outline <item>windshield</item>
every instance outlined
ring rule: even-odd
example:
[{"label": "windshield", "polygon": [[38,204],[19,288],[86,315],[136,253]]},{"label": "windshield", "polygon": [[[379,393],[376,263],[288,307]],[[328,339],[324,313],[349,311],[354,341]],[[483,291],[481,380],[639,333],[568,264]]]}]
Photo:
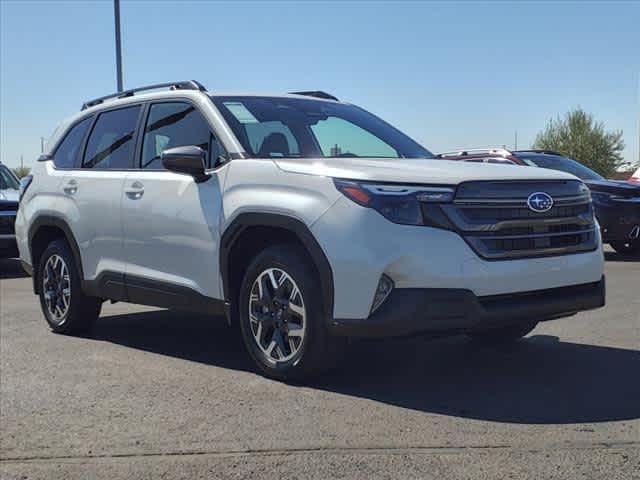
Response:
[{"label": "windshield", "polygon": [[309,99],[270,97],[251,97],[237,96],[229,97],[213,96],[212,99],[248,155],[261,158],[301,158],[324,157],[331,158],[352,157],[411,158],[434,158],[430,152],[389,124],[356,106]]},{"label": "windshield", "polygon": [[12,189],[17,190],[19,189],[19,182],[9,170],[8,168],[3,165],[0,165],[0,190]]},{"label": "windshield", "polygon": [[544,154],[526,155],[518,154],[519,158],[529,165],[544,168],[563,171],[574,175],[583,180],[603,180],[602,176],[585,166],[574,160],[564,157],[554,155]]}]

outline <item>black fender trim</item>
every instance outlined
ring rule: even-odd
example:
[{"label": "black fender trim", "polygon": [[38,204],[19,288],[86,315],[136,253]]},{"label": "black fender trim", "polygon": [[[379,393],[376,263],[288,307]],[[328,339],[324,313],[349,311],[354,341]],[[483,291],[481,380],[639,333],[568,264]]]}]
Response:
[{"label": "black fender trim", "polygon": [[95,279],[85,281],[83,289],[86,294],[115,301],[121,301],[129,303],[166,308],[177,310],[217,316],[222,314],[224,310],[224,302],[219,299],[208,297],[191,288],[167,282],[145,278],[134,275],[111,271],[103,271]]},{"label": "black fender trim", "polygon": [[23,269],[29,276],[33,276],[33,274],[34,274],[32,265],[29,264],[23,260],[20,260],[21,265]]},{"label": "black fender trim", "polygon": [[79,275],[82,280],[84,289],[84,275],[81,257],[79,247],[71,230],[66,221],[58,217],[49,215],[40,215],[32,223],[28,231],[29,247],[30,256],[31,254],[33,289],[34,293],[38,295],[38,281],[37,276],[39,264],[38,266],[33,258],[33,239],[35,235],[41,227],[55,227],[62,230],[71,249],[75,262],[79,269]]},{"label": "black fender trim", "polygon": [[334,297],[333,274],[328,260],[319,244],[309,229],[302,221],[286,215],[271,213],[246,212],[239,215],[235,218],[223,233],[220,244],[219,261],[223,287],[223,295],[229,312],[230,294],[230,274],[228,262],[230,253],[236,241],[245,229],[256,226],[281,228],[294,233],[309,253],[319,273],[323,299],[328,319],[333,316],[333,301]]}]

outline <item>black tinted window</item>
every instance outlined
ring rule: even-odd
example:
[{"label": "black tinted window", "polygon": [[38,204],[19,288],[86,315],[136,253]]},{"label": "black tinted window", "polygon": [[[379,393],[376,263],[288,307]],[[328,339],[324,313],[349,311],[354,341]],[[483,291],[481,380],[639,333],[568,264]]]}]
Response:
[{"label": "black tinted window", "polygon": [[73,168],[75,164],[82,141],[87,131],[91,124],[93,117],[88,117],[75,125],[67,134],[56,150],[54,157],[54,163],[57,168]]},{"label": "black tinted window", "polygon": [[84,158],[83,166],[87,168],[102,169],[124,169],[131,168],[131,160],[133,152],[135,130],[140,107],[137,106],[111,111],[100,114],[89,138]]},{"label": "black tinted window", "polygon": [[[163,168],[160,158],[162,151],[173,147],[196,145],[209,153],[213,137],[207,123],[200,113],[191,104],[175,102],[177,103],[162,103],[151,105],[145,128],[141,162],[141,168],[158,169]],[[219,153],[214,147],[216,158]]]}]

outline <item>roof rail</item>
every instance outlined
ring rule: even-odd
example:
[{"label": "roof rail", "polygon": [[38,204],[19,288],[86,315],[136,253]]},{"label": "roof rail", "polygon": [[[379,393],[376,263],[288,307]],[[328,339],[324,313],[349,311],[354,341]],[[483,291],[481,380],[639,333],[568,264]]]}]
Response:
[{"label": "roof rail", "polygon": [[518,150],[517,152],[539,153],[546,154],[561,156],[565,156],[561,153],[553,150],[545,149],[526,149],[524,150]]},{"label": "roof rail", "polygon": [[290,94],[306,96],[330,100],[339,101],[337,97],[334,96],[323,91],[300,91],[298,92],[289,92]]},{"label": "roof rail", "polygon": [[442,152],[436,155],[436,157],[441,158],[447,157],[462,156],[476,154],[506,155],[511,155],[512,152],[504,148],[494,148],[489,147],[489,148],[464,149],[454,150],[455,151]]},{"label": "roof rail", "polygon": [[206,88],[198,82],[194,80],[187,80],[189,81],[184,81],[156,84],[150,85],[127,90],[115,93],[88,101],[83,104],[81,110],[84,110],[88,108],[102,103],[106,100],[114,98],[124,98],[133,96],[135,93],[148,90],[152,90],[169,87],[170,90],[193,90],[206,91]]}]

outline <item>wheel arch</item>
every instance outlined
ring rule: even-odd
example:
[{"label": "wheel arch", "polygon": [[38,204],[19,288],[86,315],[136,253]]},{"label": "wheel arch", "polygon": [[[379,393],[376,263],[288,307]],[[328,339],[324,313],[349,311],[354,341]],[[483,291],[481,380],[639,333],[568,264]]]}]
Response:
[{"label": "wheel arch", "polygon": [[[298,219],[287,215],[270,213],[246,212],[237,216],[225,230],[222,235],[220,245],[219,260],[223,291],[223,295],[226,305],[227,318],[230,323],[234,317],[237,306],[234,301],[238,293],[238,275],[243,274],[253,256],[248,255],[244,256],[240,255],[242,265],[236,265],[235,270],[233,264],[247,241],[252,242],[250,238],[251,232],[261,232],[274,234],[272,238],[261,237],[257,244],[263,247],[266,245],[294,241],[298,243],[305,249],[318,273],[327,317],[331,317],[333,313],[334,290],[332,269],[326,255],[305,223]],[[258,252],[250,251],[251,255]]]},{"label": "wheel arch", "polygon": [[64,238],[70,247],[82,281],[84,284],[84,276],[80,252],[78,245],[72,232],[66,221],[61,218],[49,215],[41,215],[33,221],[28,231],[29,250],[31,258],[33,273],[32,277],[33,283],[33,290],[35,294],[39,294],[38,268],[41,256],[49,243],[57,238]]}]

